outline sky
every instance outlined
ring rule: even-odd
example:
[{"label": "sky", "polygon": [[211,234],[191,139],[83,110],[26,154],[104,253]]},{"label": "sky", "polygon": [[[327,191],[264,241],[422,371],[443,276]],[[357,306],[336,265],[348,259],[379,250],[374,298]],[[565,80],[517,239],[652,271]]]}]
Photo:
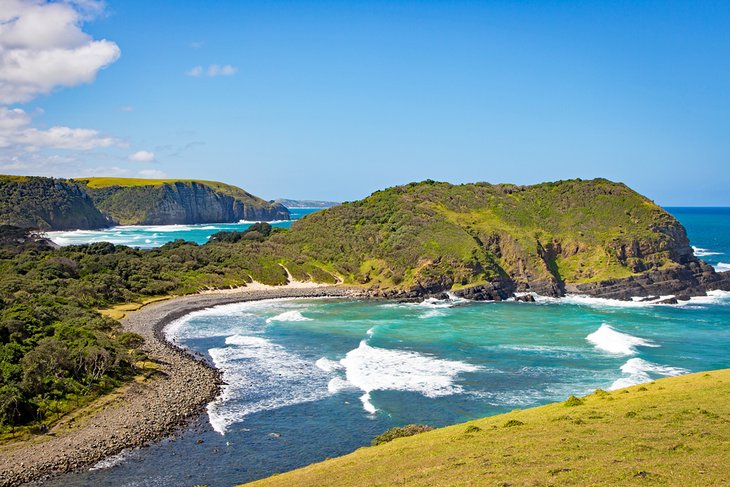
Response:
[{"label": "sky", "polygon": [[428,179],[459,183],[481,181],[526,184],[562,179],[603,177],[621,181],[663,205],[730,205],[730,2],[724,1],[500,1],[195,1],[78,0],[74,1],[0,0],[0,173],[65,177],[100,176],[195,178],[225,181],[268,199],[279,197],[352,201],[389,186]]}]

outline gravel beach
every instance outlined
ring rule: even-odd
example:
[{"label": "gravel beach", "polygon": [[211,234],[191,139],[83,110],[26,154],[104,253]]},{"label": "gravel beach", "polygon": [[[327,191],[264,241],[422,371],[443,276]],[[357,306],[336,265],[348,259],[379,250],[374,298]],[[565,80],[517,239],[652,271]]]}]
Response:
[{"label": "gravel beach", "polygon": [[167,324],[191,312],[221,304],[279,298],[310,297],[345,297],[357,295],[357,291],[345,287],[292,285],[270,288],[254,287],[209,292],[176,298],[147,305],[125,317],[121,322],[125,330],[140,334],[146,340],[143,349],[153,361],[159,362],[161,374],[147,381],[133,383],[96,412],[79,420],[72,428],[69,422],[62,420],[47,434],[26,442],[3,446],[0,450],[0,486],[12,486],[67,472],[89,467],[108,457],[129,448],[138,447],[159,439],[186,425],[191,417],[202,412],[206,404],[216,397],[222,384],[219,372],[199,358],[194,357],[164,339],[163,330]]}]

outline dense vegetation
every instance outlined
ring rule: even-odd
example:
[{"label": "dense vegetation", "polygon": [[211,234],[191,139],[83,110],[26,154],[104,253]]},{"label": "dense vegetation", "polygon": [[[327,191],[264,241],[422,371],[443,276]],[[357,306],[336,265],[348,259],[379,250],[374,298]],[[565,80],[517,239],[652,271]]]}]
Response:
[{"label": "dense vegetation", "polygon": [[[271,284],[284,284],[287,279],[286,272],[274,258],[261,251],[264,241],[272,231],[271,225],[261,223],[243,232],[231,234],[221,233],[204,246],[182,241],[172,242],[158,249],[142,250],[102,243],[53,249],[44,239],[15,227],[0,227],[0,428],[53,420],[61,413],[113,387],[133,375],[138,337],[121,331],[119,323],[97,312],[118,303],[139,301],[147,297],[173,293],[184,294],[207,288],[219,288],[244,284],[252,279]],[[331,276],[312,272],[319,280],[335,282]]]},{"label": "dense vegetation", "polygon": [[53,249],[38,238],[19,238],[18,229],[4,228],[6,244],[0,252],[0,355],[2,366],[0,389],[0,424],[21,424],[50,417],[62,402],[109,387],[133,372],[133,338],[121,333],[117,322],[99,315],[96,310],[160,295],[193,293],[203,289],[239,286],[253,280],[272,285],[286,284],[288,270],[295,279],[330,283],[341,282],[406,290],[421,286],[445,290],[508,278],[525,287],[626,276],[648,269],[673,266],[693,257],[683,228],[676,220],[655,204],[623,185],[604,180],[586,181],[576,180],[525,187],[481,183],[457,186],[429,181],[379,191],[361,201],[344,204],[306,216],[288,231],[257,223],[245,232],[216,233],[205,246],[179,240],[149,251],[102,243]]},{"label": "dense vegetation", "polygon": [[12,225],[25,228],[34,228],[44,230],[87,229],[109,227],[110,221],[97,208],[85,192],[76,184],[69,181],[38,177],[8,176],[0,176],[0,224]]},{"label": "dense vegetation", "polygon": [[466,286],[506,278],[533,289],[555,288],[566,282],[576,283],[624,277],[647,270],[673,266],[692,258],[692,251],[683,228],[672,216],[649,200],[622,184],[599,179],[591,181],[574,180],[523,187],[482,183],[459,185],[429,181],[379,191],[361,201],[346,203],[312,215],[292,227],[292,233],[272,238],[275,243],[297,248],[297,255],[326,265],[331,271],[344,277],[346,281],[388,287],[432,286],[436,282],[443,288]]},{"label": "dense vegetation", "polygon": [[253,483],[260,486],[397,485],[449,486],[454,485],[674,485],[729,485],[730,477],[727,467],[730,436],[730,369],[657,380],[652,383],[611,392],[599,390],[584,398],[509,413],[443,428],[371,447],[363,448],[343,457],[329,460]]},{"label": "dense vegetation", "polygon": [[[75,407],[89,398],[107,391],[133,374],[134,350],[139,344],[138,336],[120,331],[118,323],[101,316],[91,308],[92,303],[121,298],[114,289],[106,286],[108,279],[102,276],[86,280],[79,278],[89,270],[79,268],[79,262],[53,252],[44,241],[33,235],[18,243],[18,231],[5,227],[0,229],[5,236],[0,251],[0,392],[0,426],[11,426],[55,419],[59,414]],[[6,243],[11,239],[15,242],[12,246]],[[92,254],[96,249],[86,249]]]}]

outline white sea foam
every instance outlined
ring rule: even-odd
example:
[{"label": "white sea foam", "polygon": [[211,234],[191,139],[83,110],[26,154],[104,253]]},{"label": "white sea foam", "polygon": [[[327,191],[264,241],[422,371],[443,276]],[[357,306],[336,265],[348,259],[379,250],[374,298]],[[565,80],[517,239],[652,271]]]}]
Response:
[{"label": "white sea foam", "polygon": [[312,321],[312,319],[307,317],[303,316],[299,310],[289,310],[278,315],[270,318],[266,319],[266,322],[269,323],[276,321],[286,321],[290,322],[305,321]]},{"label": "white sea foam", "polygon": [[638,384],[649,382],[653,380],[653,376],[676,376],[689,373],[687,369],[656,364],[639,358],[631,358],[626,363],[621,366],[621,371],[626,376],[616,380],[609,389],[614,390],[623,388]]},{"label": "white sea foam", "polygon": [[636,347],[659,347],[654,342],[617,331],[608,324],[602,324],[598,330],[588,335],[585,339],[592,343],[596,348],[615,355],[632,355],[637,353]]},{"label": "white sea foam", "polygon": [[[241,224],[251,224],[260,223],[263,221],[257,220],[252,221],[246,220],[240,220],[236,223]],[[287,223],[292,221],[294,220],[273,220],[271,221],[267,221],[266,223],[272,224]]]},{"label": "white sea foam", "polygon": [[327,387],[330,394],[335,394],[343,390],[354,388],[355,387],[346,380],[339,377],[333,377],[328,383]]},{"label": "white sea foam", "polygon": [[730,271],[730,263],[720,262],[716,264],[715,263],[714,267],[717,272],[721,272]]},{"label": "white sea foam", "polygon": [[439,309],[431,309],[423,313],[418,317],[421,319],[425,319],[437,317],[442,317],[446,315],[447,314],[443,311]]},{"label": "white sea foam", "polygon": [[[564,304],[588,306],[601,309],[606,308],[638,308],[658,306],[662,306],[683,307],[695,305],[716,304],[726,301],[730,298],[730,292],[717,290],[707,292],[707,296],[695,296],[685,301],[680,301],[676,304],[665,304],[660,302],[664,300],[675,297],[674,295],[663,295],[651,301],[646,301],[641,297],[634,297],[629,301],[570,294],[559,298],[535,295],[536,302],[544,304]],[[726,270],[730,270],[730,264],[726,264],[720,263],[719,266],[727,266]],[[716,270],[721,270],[716,265]]]},{"label": "white sea foam", "polygon": [[464,362],[440,359],[421,354],[417,352],[401,350],[393,350],[370,346],[364,339],[357,348],[348,352],[340,362],[345,367],[347,381],[365,393],[361,398],[365,410],[370,413],[374,412],[375,408],[370,401],[370,392],[378,390],[392,390],[416,392],[428,397],[438,397],[462,392],[462,388],[453,382],[457,375],[464,372],[474,372],[482,368]]},{"label": "white sea foam", "polygon": [[101,460],[89,468],[89,471],[104,470],[109,469],[118,465],[122,463],[129,458],[133,450],[124,450],[118,454],[112,455]]},{"label": "white sea foam", "polygon": [[342,364],[338,361],[331,360],[325,357],[322,357],[315,362],[316,366],[325,372],[332,372],[343,368]]},{"label": "white sea foam", "polygon": [[224,434],[233,424],[241,421],[250,414],[317,400],[327,396],[328,390],[329,375],[313,364],[292,353],[264,338],[256,336],[235,335],[226,338],[226,347],[209,349],[209,353],[216,367],[222,371],[225,384],[221,396],[207,406],[209,420],[215,431]]},{"label": "white sea foam", "polygon": [[702,257],[714,255],[722,255],[722,252],[716,252],[706,249],[693,246],[694,255],[697,257]]}]

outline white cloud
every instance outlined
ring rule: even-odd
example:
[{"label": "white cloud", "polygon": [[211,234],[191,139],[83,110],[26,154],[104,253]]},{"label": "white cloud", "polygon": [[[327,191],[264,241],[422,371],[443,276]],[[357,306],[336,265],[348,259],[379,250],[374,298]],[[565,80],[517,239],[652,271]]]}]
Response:
[{"label": "white cloud", "polygon": [[138,172],[139,176],[146,178],[159,179],[165,178],[167,176],[166,175],[163,171],[155,169],[146,169]]},{"label": "white cloud", "polygon": [[220,66],[216,64],[213,64],[208,67],[207,74],[209,77],[222,76],[230,76],[236,73],[237,69],[230,65],[226,65]]},{"label": "white cloud", "polygon": [[144,150],[141,150],[134,153],[129,156],[129,160],[137,162],[153,162],[155,159],[155,154],[152,152]]},{"label": "white cloud", "polygon": [[0,103],[7,104],[28,101],[41,94],[50,93],[54,88],[93,82],[98,71],[116,61],[121,53],[116,43],[106,40],[94,40],[81,30],[81,24],[103,10],[103,3],[89,0],[58,2],[49,3],[41,0],[0,0]]},{"label": "white cloud", "polygon": [[14,148],[32,152],[41,149],[55,149],[86,150],[109,147],[116,145],[123,145],[120,141],[114,138],[100,135],[97,130],[81,128],[73,128],[62,126],[56,126],[43,130],[30,126],[32,120],[30,114],[19,108],[10,109],[0,106],[0,148]]},{"label": "white cloud", "polygon": [[203,70],[202,66],[195,66],[195,67],[187,71],[185,75],[193,77],[198,77],[202,75],[203,74]]},{"label": "white cloud", "polygon": [[233,66],[229,64],[224,65],[212,64],[205,68],[199,65],[192,68],[186,72],[186,76],[199,77],[204,75],[208,77],[231,76],[235,74],[238,70]]}]

